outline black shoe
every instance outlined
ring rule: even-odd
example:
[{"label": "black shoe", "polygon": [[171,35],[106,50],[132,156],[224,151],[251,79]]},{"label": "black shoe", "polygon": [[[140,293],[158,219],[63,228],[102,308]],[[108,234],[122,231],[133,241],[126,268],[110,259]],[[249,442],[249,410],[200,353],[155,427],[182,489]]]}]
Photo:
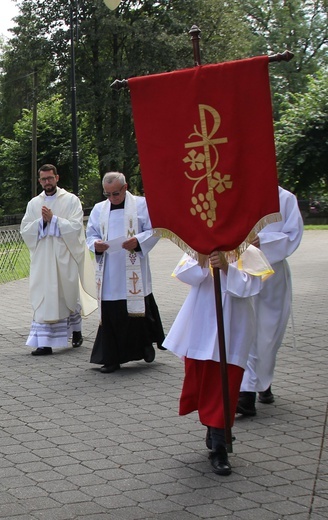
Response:
[{"label": "black shoe", "polygon": [[73,348],[77,348],[81,346],[83,343],[83,339],[81,331],[74,331],[72,337],[72,346]]},{"label": "black shoe", "polygon": [[30,353],[33,355],[34,356],[40,356],[51,355],[53,352],[51,347],[41,347],[43,348],[38,348]]},{"label": "black shoe", "polygon": [[148,363],[150,363],[154,361],[155,357],[155,350],[153,346],[151,345],[149,345],[144,348],[144,361]]},{"label": "black shoe", "polygon": [[230,475],[232,470],[231,465],[228,459],[227,451],[225,446],[220,446],[215,451],[210,453],[209,456],[210,461],[213,468],[214,473],[224,476]]},{"label": "black shoe", "polygon": [[266,404],[270,404],[274,402],[274,396],[272,393],[271,388],[271,384],[270,386],[267,390],[258,393],[258,398],[259,402]]},{"label": "black shoe", "polygon": [[238,403],[237,405],[236,412],[245,416],[255,416],[256,414],[255,399],[256,401],[256,392],[240,392],[239,395]]},{"label": "black shoe", "polygon": [[114,364],[112,365],[105,365],[100,368],[100,372],[105,373],[111,373],[120,369],[120,365],[118,364]]}]

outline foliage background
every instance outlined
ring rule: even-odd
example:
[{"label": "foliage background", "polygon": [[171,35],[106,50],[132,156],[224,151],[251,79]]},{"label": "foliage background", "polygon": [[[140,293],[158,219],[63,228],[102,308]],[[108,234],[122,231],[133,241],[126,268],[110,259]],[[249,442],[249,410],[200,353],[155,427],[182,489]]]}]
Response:
[{"label": "foliage background", "polygon": [[279,174],[281,183],[302,198],[324,198],[327,193],[328,144],[327,131],[328,57],[328,1],[271,0],[267,1],[179,0],[148,1],[122,0],[116,11],[109,11],[102,0],[58,0],[51,2],[44,0],[18,0],[20,11],[8,43],[1,42],[0,72],[0,214],[22,213],[31,195],[32,158],[31,154],[33,107],[37,106],[38,167],[47,162],[56,164],[60,173],[60,185],[72,190],[70,9],[74,18],[74,41],[78,123],[79,169],[79,195],[86,209],[101,199],[101,177],[107,170],[119,170],[125,172],[132,192],[141,193],[142,189],[129,95],[127,91],[116,92],[110,86],[114,80],[194,66],[189,30],[195,23],[201,30],[201,56],[203,64],[281,52],[289,48],[295,55],[291,62],[271,65],[270,70]]}]

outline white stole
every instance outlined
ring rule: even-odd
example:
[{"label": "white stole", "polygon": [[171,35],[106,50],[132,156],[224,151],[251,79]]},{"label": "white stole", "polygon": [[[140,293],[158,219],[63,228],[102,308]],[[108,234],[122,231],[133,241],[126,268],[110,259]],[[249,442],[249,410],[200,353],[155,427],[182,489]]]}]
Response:
[{"label": "white stole", "polygon": [[[126,297],[127,301],[127,309],[129,316],[136,317],[141,317],[145,316],[145,308],[142,275],[139,255],[134,251],[126,251],[126,281],[127,293]],[[125,196],[124,213],[124,221],[125,235],[127,239],[132,237],[138,233],[138,221],[136,197],[135,197],[127,191]],[[107,252],[100,255],[96,255],[96,281],[98,306],[101,322],[101,304],[104,264],[108,261]],[[110,215],[110,202],[104,201],[101,208],[100,215],[100,225],[101,239],[104,241],[108,240],[108,227]]]}]

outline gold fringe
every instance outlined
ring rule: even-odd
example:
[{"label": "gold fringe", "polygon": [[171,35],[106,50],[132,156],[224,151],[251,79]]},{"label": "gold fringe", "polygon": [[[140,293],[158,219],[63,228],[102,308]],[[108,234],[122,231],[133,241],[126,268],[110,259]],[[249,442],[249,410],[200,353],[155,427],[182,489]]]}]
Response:
[{"label": "gold fringe", "polygon": [[[166,238],[173,242],[176,245],[185,253],[186,253],[191,257],[197,260],[200,254],[200,253],[197,252],[192,248],[184,241],[177,235],[171,231],[165,228],[154,228],[154,236],[161,238]],[[201,256],[205,256],[207,255],[203,255]]]},{"label": "gold fringe", "polygon": [[278,212],[267,215],[258,221],[245,239],[235,250],[229,251],[224,252],[226,259],[229,263],[237,261],[241,255],[253,241],[261,230],[266,226],[271,223],[280,222],[282,219],[281,213]]},{"label": "gold fringe", "polygon": [[[282,217],[280,212],[267,215],[259,220],[242,243],[235,249],[230,251],[223,251],[224,256],[229,263],[235,262],[253,241],[262,229],[269,224],[281,221]],[[202,254],[196,251],[178,236],[170,230],[163,228],[154,228],[154,235],[160,238],[166,238],[170,240],[191,257],[197,260],[200,266],[203,267],[208,266],[208,255]]]}]

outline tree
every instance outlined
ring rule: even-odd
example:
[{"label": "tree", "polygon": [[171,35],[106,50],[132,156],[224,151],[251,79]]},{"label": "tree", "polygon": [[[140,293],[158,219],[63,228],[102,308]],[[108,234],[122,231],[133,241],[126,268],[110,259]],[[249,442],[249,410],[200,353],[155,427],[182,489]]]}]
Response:
[{"label": "tree", "polygon": [[0,100],[1,104],[0,133],[7,137],[13,137],[13,126],[21,117],[23,109],[32,107],[34,96],[33,74],[37,69],[39,82],[38,91],[39,100],[49,98],[55,93],[58,86],[57,78],[56,61],[53,54],[51,41],[46,31],[39,26],[37,14],[33,9],[33,2],[25,1],[20,7],[21,13],[16,19],[17,26],[12,31],[15,35],[3,48],[0,63],[2,73],[0,77]]},{"label": "tree", "polygon": [[294,53],[294,58],[288,63],[281,63],[277,66],[270,69],[272,91],[274,95],[275,119],[279,119],[279,104],[291,94],[305,91],[307,87],[307,78],[321,67],[327,64],[328,24],[328,5],[327,0],[268,0],[264,2],[259,0],[250,0],[241,3],[254,36],[253,47],[255,53],[263,53],[274,54],[288,49]]},{"label": "tree", "polygon": [[[14,124],[14,138],[3,138],[0,144],[0,178],[1,190],[0,194],[3,212],[14,213],[24,212],[27,202],[31,197],[31,151],[32,129],[32,110],[24,109],[21,119]],[[70,173],[71,153],[70,138],[71,134],[70,117],[65,110],[64,100],[57,95],[39,104],[38,109],[38,145],[40,150],[38,157],[38,166],[47,163],[55,164],[58,169],[61,187],[71,190],[71,177]],[[82,199],[85,205],[92,205],[95,186],[95,182],[98,178],[97,162],[90,140],[84,145],[85,116],[82,120],[80,127],[79,135],[83,152],[81,159],[82,167],[86,170],[89,183],[88,188],[82,183]]]},{"label": "tree", "polygon": [[289,102],[285,102],[285,109],[281,118],[276,127],[276,139],[279,173],[280,180],[283,185],[305,199],[310,194],[320,195],[328,193],[328,69],[324,68],[313,77],[308,77],[308,90],[303,94],[294,94]]},{"label": "tree", "polygon": [[[70,52],[69,7],[73,6],[78,23],[78,37],[75,44],[78,118],[79,128],[83,117],[84,143],[91,142],[98,162],[99,189],[94,191],[95,201],[100,199],[100,179],[105,171],[118,169],[125,172],[131,186],[137,191],[142,190],[129,93],[125,91],[116,92],[110,86],[114,79],[167,71],[193,66],[192,49],[188,34],[190,27],[196,22],[203,31],[201,42],[203,63],[243,57],[249,53],[249,32],[242,19],[239,2],[218,0],[167,0],[155,1],[123,0],[116,11],[109,11],[101,0],[91,0],[47,2],[43,0],[24,0],[9,49],[5,52],[2,60],[1,113],[3,124],[1,132],[5,138],[13,138],[14,123],[20,120],[22,110],[31,108],[30,94],[33,89],[28,80],[34,69],[38,69],[40,101],[48,100],[54,95],[60,95],[64,101],[65,117],[69,115],[70,89]],[[86,172],[81,165],[80,172],[81,186],[86,186]],[[47,143],[39,143],[40,155]]]}]

